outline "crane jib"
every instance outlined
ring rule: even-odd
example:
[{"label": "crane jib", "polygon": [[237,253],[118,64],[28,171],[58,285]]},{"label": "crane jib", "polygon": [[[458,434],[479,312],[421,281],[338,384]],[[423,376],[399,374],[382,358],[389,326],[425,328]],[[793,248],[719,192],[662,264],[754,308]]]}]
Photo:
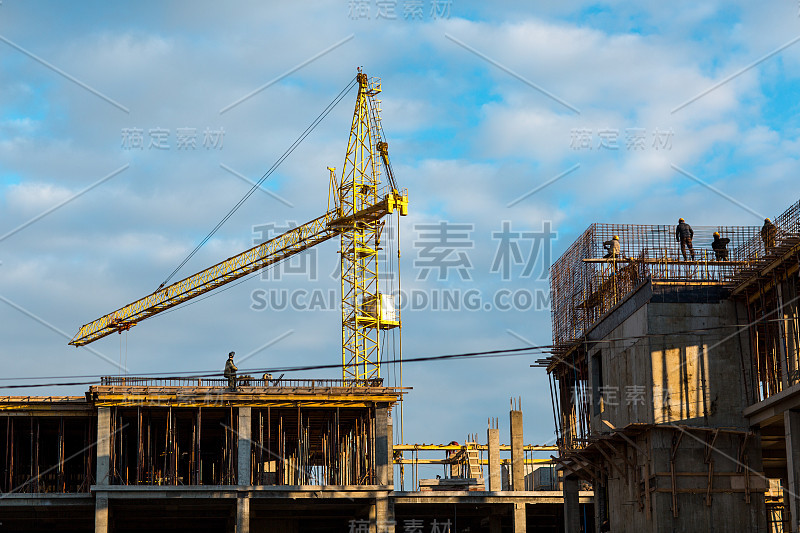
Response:
[{"label": "crane jib", "polygon": [[303,225],[293,228],[274,238],[189,277],[174,283],[83,326],[69,344],[76,346],[82,346],[116,332],[126,331],[142,320],[190,300],[246,275],[251,274],[336,236],[344,229],[349,228],[356,220],[376,220],[397,210],[404,214],[407,208],[407,196],[394,192],[388,194],[377,203],[349,217],[341,217],[336,209]]},{"label": "crane jib", "polygon": [[337,218],[336,212],[330,212],[305,224],[292,229],[272,239],[189,277],[172,284],[83,326],[69,344],[76,346],[82,346],[112,333],[128,330],[141,320],[185,302],[200,295],[211,291],[223,285],[259,270],[336,236],[339,232],[328,224]]}]

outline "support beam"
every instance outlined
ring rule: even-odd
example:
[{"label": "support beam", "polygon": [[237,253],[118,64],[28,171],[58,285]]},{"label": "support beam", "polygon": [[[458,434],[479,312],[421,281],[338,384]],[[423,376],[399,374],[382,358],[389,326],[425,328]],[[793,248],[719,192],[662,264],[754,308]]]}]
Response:
[{"label": "support beam", "polygon": [[525,489],[524,484],[524,462],[523,439],[523,415],[521,410],[510,410],[510,425],[511,457],[512,461],[511,468],[512,490],[517,491],[522,491]]},{"label": "support beam", "polygon": [[375,441],[376,483],[380,485],[389,485],[389,471],[391,463],[389,457],[391,446],[389,439],[388,424],[389,424],[388,411],[388,407],[384,404],[376,407],[375,412]]},{"label": "support beam", "polygon": [[788,357],[786,347],[786,333],[785,328],[786,316],[784,308],[782,289],[782,283],[776,283],[778,303],[778,312],[779,310],[778,321],[779,336],[776,340],[778,346],[778,350],[780,358],[782,391],[788,388],[791,384],[789,377]]},{"label": "support beam", "polygon": [[387,433],[387,446],[388,450],[387,458],[388,482],[387,484],[393,487],[394,483],[393,446],[393,426],[392,419],[391,415],[388,416]]},{"label": "support beam", "polygon": [[502,490],[502,482],[499,443],[499,428],[491,428],[487,429],[489,476],[488,491],[498,491]]},{"label": "support beam", "polygon": [[236,533],[249,533],[250,529],[250,501],[249,497],[237,497],[236,522]]},{"label": "support beam", "polygon": [[96,485],[108,485],[109,481],[111,433],[111,413],[109,407],[98,407],[97,430],[97,458]]},{"label": "support beam", "polygon": [[[375,502],[373,507],[374,511],[374,530],[373,527],[373,516],[370,516],[371,527],[370,531],[378,533],[395,533],[394,502],[389,500],[388,495],[382,495],[375,499]],[[373,515],[372,510],[370,515]]]},{"label": "support beam", "polygon": [[563,481],[564,513],[565,533],[580,533],[581,530],[579,494],[579,477],[572,475],[566,475],[566,471]]},{"label": "support beam", "polygon": [[95,533],[108,533],[109,529],[109,509],[108,498],[99,496],[96,498],[95,517]]},{"label": "support beam", "polygon": [[250,485],[251,445],[251,407],[238,407],[238,444],[237,485]]},{"label": "support beam", "polygon": [[784,412],[785,442],[787,462],[787,467],[788,489],[784,494],[788,496],[788,502],[785,502],[790,511],[792,519],[790,531],[793,533],[800,533],[800,411],[792,411],[788,410]]},{"label": "support beam", "polygon": [[526,533],[526,505],[523,501],[522,503],[513,503],[513,529],[514,533]]}]

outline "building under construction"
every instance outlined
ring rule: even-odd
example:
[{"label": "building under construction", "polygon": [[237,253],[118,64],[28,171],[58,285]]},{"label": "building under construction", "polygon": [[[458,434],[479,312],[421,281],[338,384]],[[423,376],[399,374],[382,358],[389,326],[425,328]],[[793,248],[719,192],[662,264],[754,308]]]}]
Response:
[{"label": "building under construction", "polygon": [[[0,522],[4,531],[137,532],[141,531],[290,532],[314,531],[349,532],[425,531],[556,532],[563,530],[562,495],[555,482],[536,487],[524,466],[549,462],[530,458],[532,451],[551,452],[549,447],[522,446],[522,411],[514,408],[509,415],[511,445],[501,445],[497,421],[487,431],[486,445],[477,444],[478,436],[463,444],[394,446],[391,411],[405,391],[383,386],[380,381],[346,383],[341,380],[249,380],[234,392],[227,389],[227,380],[105,378],[100,386],[92,386],[84,397],[0,397],[0,459],[3,473],[0,483]],[[442,479],[418,479],[418,464],[442,464]],[[393,475],[408,467],[412,486],[405,488]],[[583,513],[591,515],[591,493],[580,494]],[[433,460],[418,457],[427,452],[441,454]]]},{"label": "building under construction", "polygon": [[[795,205],[763,227],[694,227],[694,257],[683,258],[673,226],[592,224],[551,268],[554,355],[543,362],[549,373],[558,434],[559,466],[564,478],[566,532],[593,530],[578,511],[577,490],[580,482],[592,483],[596,531],[799,531],[800,515],[800,324],[798,320],[798,268],[800,260],[800,202]],[[728,257],[718,261],[710,246],[714,231],[729,239]],[[604,257],[603,243],[617,235],[621,252],[615,257]]]}]

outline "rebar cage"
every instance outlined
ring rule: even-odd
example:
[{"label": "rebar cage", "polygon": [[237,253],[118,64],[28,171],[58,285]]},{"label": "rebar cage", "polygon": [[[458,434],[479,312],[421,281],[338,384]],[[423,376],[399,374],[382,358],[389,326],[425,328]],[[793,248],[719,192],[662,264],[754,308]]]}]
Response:
[{"label": "rebar cage", "polygon": [[[551,267],[550,274],[553,334],[554,345],[558,348],[570,345],[580,338],[607,312],[648,279],[665,283],[688,284],[734,284],[740,270],[763,250],[753,243],[761,243],[758,226],[693,226],[692,250],[685,246],[686,258],[682,255],[681,244],[676,237],[676,227],[671,225],[604,224],[594,223],[580,236]],[[715,232],[730,240],[727,246],[728,260],[718,259],[711,246]],[[618,237],[620,245],[619,257],[605,259],[608,250],[603,244],[612,240],[614,236]]]}]

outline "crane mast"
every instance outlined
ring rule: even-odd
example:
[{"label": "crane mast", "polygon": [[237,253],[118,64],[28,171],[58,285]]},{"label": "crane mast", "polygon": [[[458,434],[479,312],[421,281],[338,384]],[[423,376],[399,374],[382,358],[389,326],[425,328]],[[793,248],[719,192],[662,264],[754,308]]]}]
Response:
[{"label": "crane mast", "polygon": [[[342,348],[343,380],[373,379],[380,376],[381,351],[380,346],[381,331],[400,327],[399,312],[391,294],[381,294],[379,290],[378,254],[380,242],[381,220],[367,219],[356,215],[376,203],[382,193],[380,176],[381,160],[378,156],[385,143],[381,137],[379,101],[374,98],[381,90],[380,79],[369,79],[365,73],[358,72],[358,94],[338,192],[339,206],[343,216],[351,218],[350,227],[341,233]],[[398,194],[391,178],[388,186],[391,195]],[[392,176],[388,164],[384,164],[388,176]]]},{"label": "crane mast", "polygon": [[[175,283],[82,326],[69,345],[83,346],[112,333],[126,331],[142,320],[185,302],[340,235],[342,318],[342,363],[344,381],[356,381],[380,378],[381,333],[400,327],[399,306],[391,293],[381,293],[379,289],[378,257],[384,217],[391,214],[407,215],[408,200],[407,191],[398,191],[388,157],[388,144],[383,137],[380,115],[380,101],[374,97],[381,92],[380,78],[368,78],[359,68],[357,76],[358,91],[342,173],[338,180],[334,168],[330,168],[328,209],[325,214],[303,225]],[[388,183],[381,184],[382,167],[385,171]]]}]

